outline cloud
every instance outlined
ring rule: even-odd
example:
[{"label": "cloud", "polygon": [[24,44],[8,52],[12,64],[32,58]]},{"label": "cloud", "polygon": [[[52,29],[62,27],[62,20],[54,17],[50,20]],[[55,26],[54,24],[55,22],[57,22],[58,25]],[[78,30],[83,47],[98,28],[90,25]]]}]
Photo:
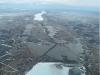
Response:
[{"label": "cloud", "polygon": [[4,2],[9,3],[24,3],[37,4],[60,4],[73,5],[87,6],[99,6],[99,0],[0,0],[0,3],[6,3]]},{"label": "cloud", "polygon": [[71,0],[73,1],[70,0],[68,4],[71,5],[80,5],[93,6],[99,6],[99,0]]},{"label": "cloud", "polygon": [[61,3],[69,1],[70,0],[62,0],[64,1],[58,0],[0,0],[0,3],[8,2],[9,3],[44,3],[42,2],[47,3]]}]

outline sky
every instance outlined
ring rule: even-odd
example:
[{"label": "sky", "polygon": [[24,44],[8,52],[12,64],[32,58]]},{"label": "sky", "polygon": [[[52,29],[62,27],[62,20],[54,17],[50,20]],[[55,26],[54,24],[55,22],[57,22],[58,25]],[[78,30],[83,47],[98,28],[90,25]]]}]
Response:
[{"label": "sky", "polygon": [[36,4],[63,4],[67,5],[80,6],[99,6],[99,0],[0,0],[0,3],[17,3],[18,4],[23,3]]}]

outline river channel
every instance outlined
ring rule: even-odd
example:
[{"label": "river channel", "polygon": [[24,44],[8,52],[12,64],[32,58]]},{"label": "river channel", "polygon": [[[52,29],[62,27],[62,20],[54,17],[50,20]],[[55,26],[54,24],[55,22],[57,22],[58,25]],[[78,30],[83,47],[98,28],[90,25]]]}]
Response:
[{"label": "river channel", "polygon": [[[77,39],[76,37],[75,41],[78,41],[76,43],[72,43],[64,44],[62,42],[62,45],[57,44],[57,46],[53,48],[50,52],[47,53],[48,56],[57,58],[58,59],[63,60],[62,55],[67,56],[69,60],[76,60],[78,55],[83,55],[78,53],[83,53],[83,49],[81,44],[78,37]],[[54,44],[48,45],[43,45],[38,43],[28,42],[27,43],[27,44],[31,51],[32,50],[37,54],[35,55],[41,56],[51,48]],[[26,28],[23,34],[26,35],[31,35],[31,28],[35,27],[34,26],[33,24],[30,24],[26,25]],[[47,12],[43,11],[40,13],[38,13],[34,15],[34,20],[42,21],[43,19],[42,15]],[[57,33],[54,31],[52,31],[52,27],[51,26],[47,27],[49,26],[46,26],[47,30],[51,32],[48,34],[50,37],[55,39],[53,36]],[[60,41],[62,40],[57,40]],[[64,43],[66,42],[65,40]]]}]

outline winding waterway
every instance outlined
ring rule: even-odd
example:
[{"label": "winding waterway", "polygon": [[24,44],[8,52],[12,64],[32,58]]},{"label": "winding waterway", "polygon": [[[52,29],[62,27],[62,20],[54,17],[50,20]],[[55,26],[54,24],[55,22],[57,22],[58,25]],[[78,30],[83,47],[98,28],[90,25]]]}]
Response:
[{"label": "winding waterway", "polygon": [[[83,53],[83,49],[81,44],[78,38],[76,38],[77,43],[75,43],[63,44],[66,46],[60,45],[62,46],[58,45],[48,53],[47,54],[48,56],[57,58],[58,59],[63,60],[62,57],[62,55],[68,56],[68,59],[72,60],[76,60],[77,57],[76,56],[80,54],[78,53]],[[46,46],[48,45],[41,45],[41,46],[36,43],[28,42],[27,43],[29,48],[35,52],[38,56],[41,56],[46,52],[52,47],[52,45]],[[49,32],[48,36],[49,36],[54,39],[56,39],[52,36],[54,36],[56,32],[54,31],[53,26],[45,26]],[[25,26],[27,27],[26,28],[23,34],[26,35],[24,34],[28,35],[31,35],[31,28],[35,26],[33,24],[29,24]],[[42,21],[43,19],[42,15],[47,12],[43,11],[40,13],[38,13],[34,15],[34,20]],[[58,39],[59,43],[61,43],[61,40]],[[65,42],[67,41],[62,41]]]},{"label": "winding waterway", "polygon": [[34,15],[34,20],[43,21],[44,20],[42,16],[42,15],[47,12],[43,11],[40,13],[38,13]]}]

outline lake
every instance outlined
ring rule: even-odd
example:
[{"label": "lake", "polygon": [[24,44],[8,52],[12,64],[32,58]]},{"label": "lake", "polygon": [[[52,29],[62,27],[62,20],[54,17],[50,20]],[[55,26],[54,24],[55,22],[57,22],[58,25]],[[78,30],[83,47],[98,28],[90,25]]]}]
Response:
[{"label": "lake", "polygon": [[47,12],[43,11],[40,13],[38,13],[34,15],[34,20],[36,20],[40,21],[44,20],[42,16],[42,15]]}]

